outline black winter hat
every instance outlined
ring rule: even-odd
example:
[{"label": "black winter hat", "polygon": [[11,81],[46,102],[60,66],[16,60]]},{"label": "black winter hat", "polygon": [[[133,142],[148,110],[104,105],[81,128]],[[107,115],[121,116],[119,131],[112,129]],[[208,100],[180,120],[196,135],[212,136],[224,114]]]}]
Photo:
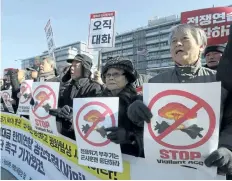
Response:
[{"label": "black winter hat", "polygon": [[212,52],[216,52],[223,53],[225,49],[225,47],[221,45],[212,45],[214,46],[210,46],[206,47],[205,51],[204,52],[204,57],[206,57],[207,53]]},{"label": "black winter hat", "polygon": [[88,70],[91,70],[93,63],[92,64],[92,59],[86,55],[82,54],[78,54],[72,59],[68,59],[67,61],[68,63],[72,63],[74,60],[79,61],[81,62],[83,67]]},{"label": "black winter hat", "polygon": [[112,68],[123,69],[125,71],[125,75],[127,78],[129,83],[131,83],[135,82],[136,78],[136,72],[133,65],[131,60],[130,59],[126,57],[118,56],[119,57],[111,58],[110,58],[102,69],[102,79],[105,84],[105,78],[104,76],[108,69]]}]

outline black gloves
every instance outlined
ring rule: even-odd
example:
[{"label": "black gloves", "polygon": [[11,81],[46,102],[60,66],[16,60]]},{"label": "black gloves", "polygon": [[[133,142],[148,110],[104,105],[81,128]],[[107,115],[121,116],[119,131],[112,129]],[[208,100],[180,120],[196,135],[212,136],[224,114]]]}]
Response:
[{"label": "black gloves", "polygon": [[214,166],[218,167],[218,172],[224,174],[232,175],[232,152],[226,148],[222,147],[212,153],[211,154],[205,161],[205,165],[208,167]]},{"label": "black gloves", "polygon": [[126,128],[114,127],[109,127],[111,128],[106,128],[105,131],[108,132],[112,132],[108,134],[107,133],[107,138],[113,142],[117,144],[129,144],[133,142],[133,135],[132,133],[128,133],[125,129]]},{"label": "black gloves", "polygon": [[50,109],[49,112],[49,114],[56,117],[65,119],[69,121],[73,119],[73,111],[72,107],[70,107],[67,105],[66,105],[62,108],[54,109]]},{"label": "black gloves", "polygon": [[147,106],[140,100],[137,100],[133,102],[128,108],[127,115],[130,120],[136,125],[140,127],[142,127],[144,126],[144,122],[145,120],[148,124],[150,121],[150,120],[152,117],[153,116],[151,112]]},{"label": "black gloves", "polygon": [[33,96],[30,101],[30,105],[33,106],[35,105],[35,100],[34,102]]}]

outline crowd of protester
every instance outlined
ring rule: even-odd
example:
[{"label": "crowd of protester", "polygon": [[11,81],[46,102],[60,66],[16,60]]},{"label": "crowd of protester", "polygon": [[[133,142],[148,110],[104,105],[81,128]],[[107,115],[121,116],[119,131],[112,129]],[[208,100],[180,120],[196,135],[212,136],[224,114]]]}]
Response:
[{"label": "crowd of protester", "polygon": [[[220,45],[207,46],[207,38],[205,32],[201,29],[192,25],[186,24],[176,26],[171,32],[170,37],[170,50],[172,59],[175,63],[174,68],[151,78],[147,75],[141,75],[135,69],[131,60],[126,57],[120,56],[108,59],[107,63],[103,66],[101,71],[97,71],[92,74],[91,69],[93,65],[92,60],[87,56],[82,54],[78,54],[72,59],[67,60],[68,65],[58,76],[54,60],[50,57],[46,57],[41,60],[40,66],[36,68],[27,68],[30,78],[37,82],[60,82],[58,109],[49,109],[49,114],[55,116],[58,130],[63,135],[75,140],[75,136],[73,126],[73,98],[100,97],[119,97],[119,106],[118,127],[107,128],[107,138],[116,144],[120,144],[122,153],[132,155],[138,157],[144,157],[143,138],[144,121],[149,123],[153,116],[150,110],[143,102],[143,95],[139,94],[136,89],[146,82],[153,83],[205,83],[221,81],[220,130],[218,150],[216,150],[205,159],[205,165],[209,167],[216,166],[219,173],[226,174],[229,180],[232,176],[232,25],[230,28],[230,34],[226,46]],[[19,102],[20,92],[20,85],[26,77],[25,70],[11,70],[6,75],[1,90],[5,90],[12,89],[12,96],[11,100],[15,113]],[[202,65],[202,55],[206,60],[206,65]],[[30,104],[35,104],[32,98]]]}]

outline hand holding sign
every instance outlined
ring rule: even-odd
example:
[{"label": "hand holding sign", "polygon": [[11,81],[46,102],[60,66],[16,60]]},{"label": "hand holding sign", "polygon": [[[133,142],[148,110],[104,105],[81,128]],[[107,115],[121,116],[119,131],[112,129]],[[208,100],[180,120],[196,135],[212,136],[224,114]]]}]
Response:
[{"label": "hand holding sign", "polygon": [[56,117],[66,119],[66,121],[71,121],[73,116],[73,112],[72,114],[73,111],[72,107],[67,106],[69,105],[66,105],[62,108],[54,109],[49,109],[49,114]]},{"label": "hand holding sign", "polygon": [[[144,143],[145,157],[148,162],[153,162],[158,165],[162,164],[175,166],[179,165],[194,168],[199,170],[201,169],[213,175],[216,174],[215,168],[207,168],[204,164],[205,157],[209,155],[213,150],[217,149],[219,116],[215,114],[219,112],[220,98],[220,85],[217,83],[209,83],[207,84],[200,84],[201,87],[205,87],[200,90],[196,89],[196,85],[190,84],[186,85],[180,84],[144,84],[144,101],[152,112],[154,116],[152,118],[151,123],[145,124],[144,133]],[[211,90],[212,95],[208,95],[206,92],[201,90]],[[210,97],[213,95],[215,99],[211,101]]]},{"label": "hand holding sign", "polygon": [[232,152],[226,148],[220,147],[222,148],[220,148],[212,153],[210,155],[205,161],[205,165],[209,167],[214,166],[218,167],[219,174],[221,172],[223,174],[232,175]]},{"label": "hand holding sign", "polygon": [[[73,123],[76,137],[76,141],[78,146],[78,152],[79,164],[93,167],[122,172],[123,169],[122,164],[122,159],[120,145],[118,144],[128,143],[128,134],[124,128],[117,128],[118,108],[118,98],[80,98],[78,99],[74,99],[73,106],[74,104],[74,118],[73,116],[74,124]],[[90,161],[88,153],[84,152],[83,150],[91,150],[91,152],[96,152],[95,156],[91,155],[95,161]],[[105,157],[102,155],[113,155],[111,154],[118,155],[114,158],[109,157]],[[70,111],[65,109],[63,110],[66,114]]]},{"label": "hand holding sign", "polygon": [[117,144],[126,144],[130,143],[129,136],[129,132],[128,134],[126,130],[124,129],[126,128],[113,127],[109,127],[111,128],[106,128],[105,130],[106,132],[110,132],[107,136],[107,138],[111,140],[113,142]]},{"label": "hand holding sign", "polygon": [[150,123],[150,121],[153,115],[152,114],[148,107],[141,101],[139,100],[137,100],[131,104],[128,108],[127,114],[130,120],[136,125],[140,127],[143,127],[144,125],[144,121],[148,123]]},{"label": "hand holding sign", "polygon": [[32,91],[32,87],[33,81],[31,80],[24,80],[21,84],[20,88],[20,92],[17,95],[17,96],[19,99],[19,103],[17,111],[17,114],[22,115],[29,115],[30,103],[30,101],[32,97],[31,95]]}]

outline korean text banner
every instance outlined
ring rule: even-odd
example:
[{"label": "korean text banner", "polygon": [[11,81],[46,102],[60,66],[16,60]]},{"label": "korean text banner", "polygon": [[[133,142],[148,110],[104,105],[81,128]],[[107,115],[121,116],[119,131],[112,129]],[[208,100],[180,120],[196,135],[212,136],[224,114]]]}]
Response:
[{"label": "korean text banner", "polygon": [[49,54],[52,54],[54,52],[55,48],[55,46],[53,38],[53,33],[50,18],[46,25],[44,29],[45,31],[47,41]]},{"label": "korean text banner", "polygon": [[216,7],[218,8],[213,8],[201,9],[192,11],[182,12],[181,15],[181,23],[194,24],[199,26],[204,29],[207,35],[208,39],[208,45],[223,44],[227,42],[229,33],[229,28],[232,23],[232,7]]},{"label": "korean text banner", "polygon": [[90,17],[89,33],[88,42],[88,47],[91,49],[107,48],[111,48],[114,47],[114,42],[115,37],[114,32],[115,12],[104,12],[106,13],[101,13],[91,14]]},{"label": "korean text banner", "polygon": [[226,178],[221,176],[214,177],[205,174],[197,170],[182,167],[176,168],[168,166],[157,166],[151,163],[147,163],[144,158],[137,158],[123,154],[123,173],[119,173],[102,169],[79,165],[77,155],[77,147],[75,142],[60,135],[59,136],[49,135],[32,130],[32,128],[29,120],[14,114],[6,113],[1,113],[1,119],[0,140],[1,158],[0,162],[2,167],[6,169],[14,175],[18,179],[28,179],[64,180],[109,180],[152,179],[166,180],[170,179],[175,180],[191,180],[198,179],[223,180]]}]

